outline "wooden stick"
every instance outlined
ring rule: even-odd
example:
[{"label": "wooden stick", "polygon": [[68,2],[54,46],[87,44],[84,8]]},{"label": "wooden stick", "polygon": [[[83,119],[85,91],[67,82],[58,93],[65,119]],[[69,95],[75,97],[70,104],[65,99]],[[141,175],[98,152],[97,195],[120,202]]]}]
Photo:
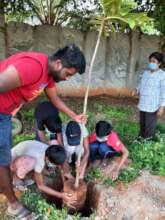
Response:
[{"label": "wooden stick", "polygon": [[[92,58],[90,65],[88,77],[88,83],[85,95],[83,109],[83,114],[86,114],[87,108],[88,99],[90,86],[91,82],[91,77],[94,64],[94,63],[97,53],[101,38],[102,33],[103,31],[104,23],[104,19],[103,19],[101,24],[99,32],[98,37],[95,48]],[[79,173],[77,169],[76,171],[76,177],[75,184],[75,188],[78,188],[79,184]],[[81,135],[80,145],[83,146],[83,136]],[[77,159],[78,160],[80,164],[80,161],[81,157],[80,152]]]}]

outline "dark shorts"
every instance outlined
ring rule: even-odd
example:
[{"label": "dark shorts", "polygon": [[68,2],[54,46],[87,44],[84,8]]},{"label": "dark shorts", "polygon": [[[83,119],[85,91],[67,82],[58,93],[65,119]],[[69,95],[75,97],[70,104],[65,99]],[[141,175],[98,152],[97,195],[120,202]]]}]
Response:
[{"label": "dark shorts", "polygon": [[0,113],[0,166],[9,166],[11,161],[11,154],[12,136],[12,128],[11,115],[7,115],[3,114]]}]

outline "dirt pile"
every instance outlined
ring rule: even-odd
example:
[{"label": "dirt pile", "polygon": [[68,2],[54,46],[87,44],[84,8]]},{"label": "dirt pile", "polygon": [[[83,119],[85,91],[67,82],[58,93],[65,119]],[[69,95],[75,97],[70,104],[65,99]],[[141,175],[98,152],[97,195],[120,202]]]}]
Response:
[{"label": "dirt pile", "polygon": [[139,177],[127,187],[122,184],[120,184],[114,188],[112,187],[106,187],[100,184],[93,185],[91,189],[92,202],[92,206],[96,209],[96,215],[98,220],[158,220],[165,220],[165,177],[160,177],[151,175],[147,172],[143,172],[141,176]]}]

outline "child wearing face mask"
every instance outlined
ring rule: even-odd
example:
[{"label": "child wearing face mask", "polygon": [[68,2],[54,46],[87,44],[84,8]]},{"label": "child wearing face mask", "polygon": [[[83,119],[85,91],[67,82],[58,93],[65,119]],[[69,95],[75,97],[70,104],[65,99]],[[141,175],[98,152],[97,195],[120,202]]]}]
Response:
[{"label": "child wearing face mask", "polygon": [[121,154],[121,160],[117,164],[112,170],[110,174],[110,178],[111,176],[112,180],[116,180],[118,177],[120,171],[127,160],[128,159],[128,155],[129,153],[127,149],[124,145],[119,138],[117,134],[112,128],[111,124],[109,122],[105,121],[100,121],[96,123],[95,132],[89,136],[90,150],[90,162],[92,163],[96,160],[101,160],[103,161],[108,158],[111,158],[117,155],[117,154]]},{"label": "child wearing face mask", "polygon": [[144,72],[142,75],[140,82],[138,86],[132,93],[133,96],[138,94],[139,98],[138,108],[140,112],[140,128],[139,137],[146,139],[153,139],[155,135],[156,130],[156,126],[157,116],[161,116],[162,115],[164,111],[165,101],[165,73],[160,67],[163,63],[163,54],[162,54],[158,52],[153,52],[155,53],[150,54],[148,67]]}]

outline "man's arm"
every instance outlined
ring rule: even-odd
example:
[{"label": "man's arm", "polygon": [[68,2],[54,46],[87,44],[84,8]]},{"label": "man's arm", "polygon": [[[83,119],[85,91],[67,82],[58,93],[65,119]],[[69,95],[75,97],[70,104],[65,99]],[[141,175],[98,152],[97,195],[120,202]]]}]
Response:
[{"label": "man's arm", "polygon": [[45,92],[49,99],[52,103],[55,106],[61,111],[65,113],[70,117],[75,120],[75,121],[80,122],[86,123],[86,116],[85,116],[82,114],[78,115],[74,112],[68,107],[65,104],[60,98],[57,94],[56,88],[54,87],[52,88],[47,88],[46,87]]},{"label": "man's arm", "polygon": [[6,92],[21,86],[21,82],[18,71],[17,70],[13,65],[9,65],[11,66],[7,67],[4,71],[0,73],[0,93]]}]

